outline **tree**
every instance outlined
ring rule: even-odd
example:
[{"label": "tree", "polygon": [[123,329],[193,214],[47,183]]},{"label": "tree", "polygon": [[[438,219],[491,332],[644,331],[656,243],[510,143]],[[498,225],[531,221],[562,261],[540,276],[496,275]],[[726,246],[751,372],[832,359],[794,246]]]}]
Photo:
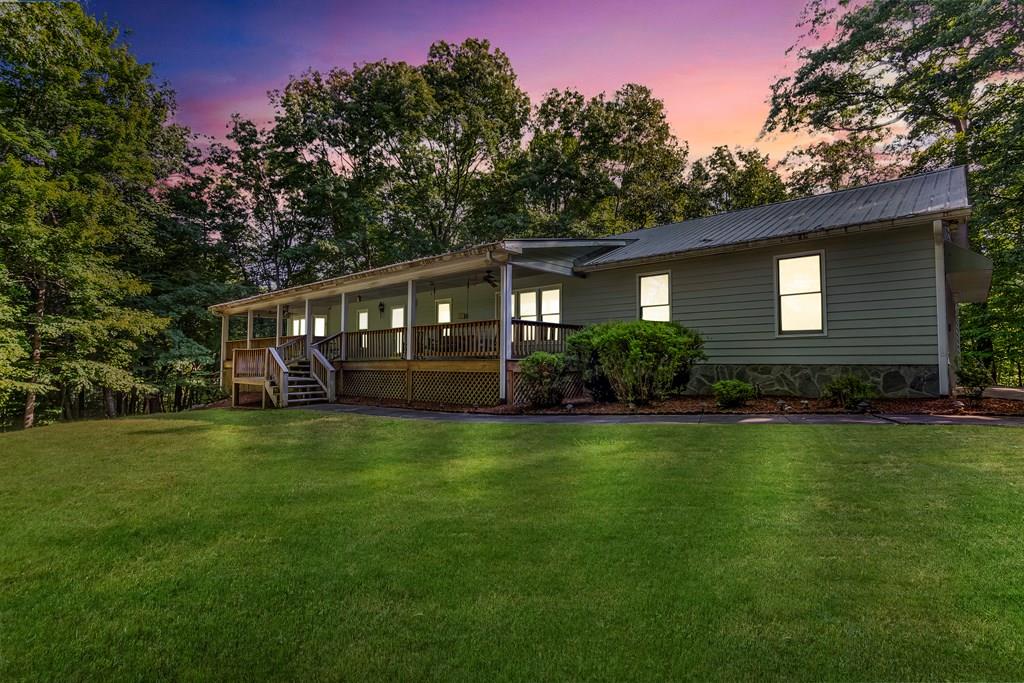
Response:
[{"label": "tree", "polygon": [[854,132],[836,139],[820,141],[792,150],[783,158],[782,163],[788,174],[786,183],[790,193],[795,196],[800,196],[841,190],[887,179],[895,175],[894,169],[879,163],[881,136],[876,133],[858,133]]},{"label": "tree", "polygon": [[0,181],[0,259],[16,292],[11,302],[27,344],[28,358],[16,360],[32,386],[25,393],[23,426],[33,427],[41,385],[58,386],[66,399],[70,390],[95,386],[108,392],[139,384],[130,369],[137,344],[163,327],[164,319],[128,304],[132,298],[146,294],[147,285],[121,267],[121,254],[128,249],[146,249],[152,241],[144,210],[160,161],[166,123],[174,109],[171,93],[152,83],[149,67],[138,63],[118,40],[118,34],[87,15],[77,3],[38,4],[0,5]]},{"label": "tree", "polygon": [[788,196],[782,177],[771,167],[768,156],[753,149],[731,151],[727,146],[717,146],[711,154],[694,162],[690,170],[685,197],[685,213],[687,219],[712,215],[723,212],[752,207],[784,200]]}]

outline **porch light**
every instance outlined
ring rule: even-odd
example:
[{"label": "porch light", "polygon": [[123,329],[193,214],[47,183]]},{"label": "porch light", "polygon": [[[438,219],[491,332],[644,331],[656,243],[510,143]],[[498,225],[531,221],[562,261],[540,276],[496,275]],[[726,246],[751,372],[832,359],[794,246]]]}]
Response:
[{"label": "porch light", "polygon": [[378,305],[378,309],[380,317],[382,318],[386,309],[385,303],[381,300]]}]

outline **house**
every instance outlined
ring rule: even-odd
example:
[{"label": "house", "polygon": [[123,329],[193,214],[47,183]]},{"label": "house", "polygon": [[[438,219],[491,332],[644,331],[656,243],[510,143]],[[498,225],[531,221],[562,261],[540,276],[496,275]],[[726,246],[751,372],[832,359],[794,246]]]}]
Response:
[{"label": "house", "polygon": [[[224,382],[234,394],[247,384],[275,405],[298,404],[350,396],[471,405],[516,401],[519,379],[516,361],[536,350],[561,351],[569,334],[589,323],[627,319],[674,320],[703,333],[708,360],[697,367],[687,390],[704,394],[717,379],[739,377],[758,384],[766,394],[816,396],[828,380],[849,371],[871,379],[885,396],[937,396],[951,393],[958,345],[957,303],[985,301],[991,278],[991,262],[968,249],[969,204],[965,168],[955,167],[896,180],[595,239],[510,239],[249,297],[210,307],[222,320],[221,356]],[[229,339],[230,316],[246,316],[246,338]],[[273,332],[255,337],[257,325]]]}]

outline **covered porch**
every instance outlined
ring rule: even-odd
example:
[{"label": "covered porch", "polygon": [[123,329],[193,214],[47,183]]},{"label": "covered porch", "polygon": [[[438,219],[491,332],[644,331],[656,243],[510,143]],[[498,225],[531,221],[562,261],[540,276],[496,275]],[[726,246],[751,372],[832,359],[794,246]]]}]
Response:
[{"label": "covered porch", "polygon": [[[240,301],[222,311],[222,365],[224,386],[235,396],[245,387],[260,391],[264,405],[290,405],[352,397],[459,405],[490,405],[514,399],[518,360],[536,351],[563,352],[567,338],[581,326],[563,323],[565,300],[563,283],[578,276],[570,265],[578,250],[609,246],[604,240],[579,240],[576,245],[552,247],[529,240],[473,252],[464,252],[382,269],[373,278],[359,274]],[[232,338],[232,316],[245,316],[245,338]]]}]

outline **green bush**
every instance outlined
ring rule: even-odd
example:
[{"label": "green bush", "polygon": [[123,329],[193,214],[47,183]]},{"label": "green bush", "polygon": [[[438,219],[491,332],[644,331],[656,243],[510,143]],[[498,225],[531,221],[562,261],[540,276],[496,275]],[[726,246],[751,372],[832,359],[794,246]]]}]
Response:
[{"label": "green bush", "polygon": [[961,360],[956,372],[959,386],[965,389],[968,396],[975,398],[981,398],[983,391],[994,383],[990,372],[979,359],[965,355]]},{"label": "green bush", "polygon": [[584,387],[595,401],[602,402],[609,402],[615,400],[615,395],[610,382],[599,362],[594,340],[608,323],[603,323],[589,326],[572,334],[566,341],[566,359],[570,370],[579,374]]},{"label": "green bush", "polygon": [[522,377],[522,387],[528,402],[532,405],[540,407],[555,406],[561,404],[565,394],[566,376],[566,363],[563,356],[539,351],[531,354],[519,362],[519,371]]},{"label": "green bush", "polygon": [[688,379],[690,369],[695,362],[704,358],[702,338],[696,333],[675,323],[638,320],[603,324],[595,327],[592,343],[598,364],[606,377],[617,400],[635,403],[644,403],[664,397],[677,387],[681,378]]},{"label": "green bush", "polygon": [[718,406],[724,408],[733,408],[742,406],[749,400],[755,397],[755,388],[750,384],[744,381],[735,379],[717,381],[712,387],[712,391]]},{"label": "green bush", "polygon": [[822,397],[848,410],[856,410],[859,404],[877,396],[877,390],[871,383],[856,376],[847,374],[840,376],[828,383],[822,390]]}]

